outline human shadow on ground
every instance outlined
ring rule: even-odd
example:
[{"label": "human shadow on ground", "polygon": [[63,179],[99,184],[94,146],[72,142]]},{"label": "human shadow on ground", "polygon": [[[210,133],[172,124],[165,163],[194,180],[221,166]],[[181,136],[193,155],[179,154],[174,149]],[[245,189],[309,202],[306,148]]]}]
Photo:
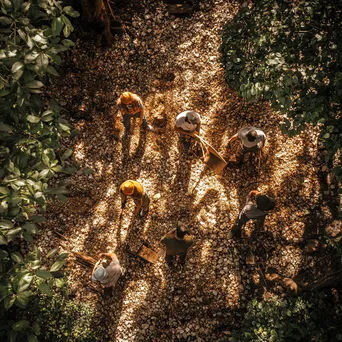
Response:
[{"label": "human shadow on ground", "polygon": [[188,152],[184,151],[184,147],[180,141],[178,141],[179,151],[179,157],[176,174],[174,179],[173,181],[172,188],[173,192],[175,192],[182,193],[180,192],[186,193],[188,192],[188,188],[191,175],[191,165],[192,163],[191,156]]}]

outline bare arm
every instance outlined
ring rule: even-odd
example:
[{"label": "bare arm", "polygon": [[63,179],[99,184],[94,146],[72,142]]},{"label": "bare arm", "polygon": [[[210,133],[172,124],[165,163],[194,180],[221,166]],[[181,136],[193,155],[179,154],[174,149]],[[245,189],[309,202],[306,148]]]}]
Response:
[{"label": "bare arm", "polygon": [[227,149],[231,148],[231,143],[237,140],[238,138],[239,140],[238,135],[239,134],[236,134],[232,136],[228,141],[228,143],[226,147]]},{"label": "bare arm", "polygon": [[253,190],[249,192],[251,193],[248,194],[248,196],[256,195],[255,196],[261,193],[257,190]]},{"label": "bare arm", "polygon": [[264,146],[266,141],[266,138],[261,141],[261,145],[260,149],[263,149]]},{"label": "bare arm", "polygon": [[247,202],[248,202],[252,200],[252,196],[255,196],[261,193],[257,190],[252,190],[252,192],[251,190],[247,196],[246,201]]},{"label": "bare arm", "polygon": [[183,128],[178,127],[175,125],[174,127],[175,131],[179,132],[177,133],[186,134],[190,134],[182,129]]},{"label": "bare arm", "polygon": [[232,136],[228,141],[228,143],[231,143],[237,140],[238,138],[238,134],[236,134]]},{"label": "bare arm", "polygon": [[113,253],[100,253],[99,256],[100,258],[105,257],[107,257],[113,260],[116,260],[116,255]]}]

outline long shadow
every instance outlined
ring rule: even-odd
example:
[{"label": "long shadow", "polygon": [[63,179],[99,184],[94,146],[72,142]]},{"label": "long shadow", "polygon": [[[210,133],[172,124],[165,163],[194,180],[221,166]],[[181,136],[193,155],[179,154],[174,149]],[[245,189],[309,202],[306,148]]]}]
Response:
[{"label": "long shadow", "polygon": [[123,138],[122,143],[122,153],[121,164],[121,168],[124,173],[127,173],[129,166],[131,158],[130,155],[130,151],[131,141],[132,137],[130,136],[125,137],[127,138]]},{"label": "long shadow", "polygon": [[137,146],[134,154],[132,154],[132,158],[136,164],[140,165],[141,164],[141,160],[144,154],[145,150],[147,135],[147,133],[145,129],[142,131],[140,131],[139,140],[138,146]]},{"label": "long shadow", "polygon": [[188,191],[188,188],[191,175],[191,161],[189,153],[182,151],[182,147],[180,141],[179,144],[179,158],[177,167],[177,171],[173,182],[172,188],[173,192],[181,193],[185,193],[185,195]]}]

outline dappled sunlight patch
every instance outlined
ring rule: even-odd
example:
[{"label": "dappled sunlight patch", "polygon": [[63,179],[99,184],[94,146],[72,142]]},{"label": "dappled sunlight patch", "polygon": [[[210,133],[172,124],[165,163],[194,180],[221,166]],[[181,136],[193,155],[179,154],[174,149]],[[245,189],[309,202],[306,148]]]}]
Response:
[{"label": "dappled sunlight patch", "polygon": [[128,282],[125,292],[125,296],[123,300],[123,305],[121,315],[118,324],[118,331],[122,330],[123,326],[125,330],[128,329],[132,332],[129,333],[133,341],[136,333],[133,328],[135,324],[136,319],[136,315],[142,305],[145,305],[144,301],[149,291],[149,285],[146,281],[141,279],[142,280]]},{"label": "dappled sunlight patch", "polygon": [[99,201],[93,208],[93,214],[92,223],[94,226],[101,225],[106,225],[107,221],[105,217],[103,215],[108,209],[108,202],[105,200],[101,200],[103,201]]},{"label": "dappled sunlight patch", "polygon": [[212,254],[210,251],[212,247],[210,242],[207,240],[202,243],[201,250],[200,255],[201,253],[200,259],[201,257],[201,262],[205,263],[204,262],[208,263],[209,259],[210,260],[212,259],[208,257],[213,255]]},{"label": "dappled sunlight patch", "polygon": [[84,148],[84,142],[82,141],[78,142],[80,143],[75,144],[74,150],[74,154],[73,154],[76,161],[81,161],[85,158],[86,154]]},{"label": "dappled sunlight patch", "polygon": [[[304,222],[300,222],[298,219],[302,214],[302,212],[298,211],[296,212],[290,212],[286,215],[282,216],[283,219],[287,219],[288,224],[283,229],[281,238],[285,239],[286,241],[293,242],[300,242],[303,237],[305,231],[305,227],[306,227]],[[290,217],[287,215],[291,215]]]},{"label": "dappled sunlight patch", "polygon": [[303,251],[297,246],[286,245],[288,246],[280,246],[275,250],[273,254],[269,259],[269,265],[277,269],[281,269],[281,275],[285,277],[289,277],[291,278],[297,275],[302,268],[304,260]]},{"label": "dappled sunlight patch", "polygon": [[95,163],[96,173],[98,176],[102,176],[103,172],[107,170],[107,168],[104,164],[103,162],[97,161]]},{"label": "dappled sunlight patch", "polygon": [[85,224],[81,226],[83,227],[73,227],[74,229],[74,231],[78,231],[82,233],[80,234],[78,234],[72,239],[74,243],[73,244],[73,249],[76,251],[81,251],[83,250],[84,242],[87,238],[88,235],[92,228],[92,226],[88,223]]},{"label": "dappled sunlight patch", "polygon": [[111,184],[108,188],[106,193],[106,197],[109,197],[120,196],[118,190],[114,184]]},{"label": "dappled sunlight patch", "polygon": [[241,290],[243,290],[243,285],[241,288],[241,277],[239,272],[237,271],[233,271],[228,275],[228,279],[224,279],[223,282],[226,295],[226,305],[231,308],[238,307],[240,307],[241,294]]}]

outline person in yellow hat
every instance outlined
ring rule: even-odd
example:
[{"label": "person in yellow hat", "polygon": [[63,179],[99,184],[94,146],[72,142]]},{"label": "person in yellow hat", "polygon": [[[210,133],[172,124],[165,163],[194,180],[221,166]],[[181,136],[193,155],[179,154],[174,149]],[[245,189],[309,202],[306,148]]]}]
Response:
[{"label": "person in yellow hat", "polygon": [[138,215],[139,213],[141,217],[144,216],[148,213],[150,201],[149,197],[144,189],[143,185],[136,181],[132,180],[128,180],[121,184],[120,188],[121,202],[121,208],[124,209],[126,204],[127,198],[129,195],[134,200],[136,207],[134,211],[133,215]]},{"label": "person in yellow hat", "polygon": [[142,101],[140,97],[133,93],[127,92],[122,93],[117,102],[118,107],[122,114],[123,118],[123,124],[125,128],[125,135],[130,133],[131,122],[130,124],[132,118],[140,118],[139,125],[141,127],[151,131],[153,130],[152,126],[148,125],[146,118],[144,114],[144,106]]}]

